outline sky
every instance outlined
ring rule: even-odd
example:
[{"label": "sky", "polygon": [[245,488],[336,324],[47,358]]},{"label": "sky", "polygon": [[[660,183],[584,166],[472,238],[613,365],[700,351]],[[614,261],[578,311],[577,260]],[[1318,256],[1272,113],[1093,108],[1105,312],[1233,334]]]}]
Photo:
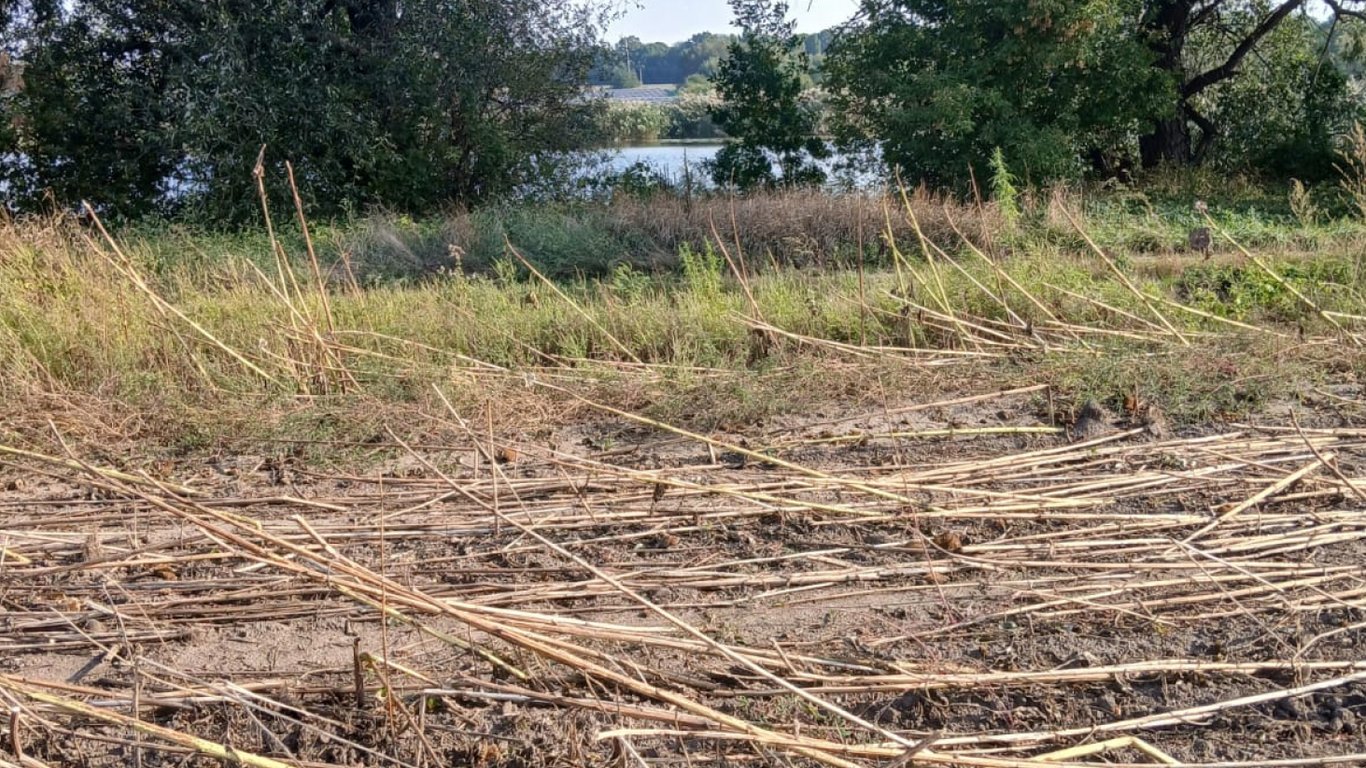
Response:
[{"label": "sky", "polygon": [[[636,36],[646,42],[679,42],[703,31],[722,32],[733,31],[730,25],[731,13],[726,0],[636,0],[624,18],[608,29],[607,38],[613,41],[626,36]],[[846,20],[854,14],[858,0],[788,0],[797,21],[799,32],[808,33],[820,31]]]}]

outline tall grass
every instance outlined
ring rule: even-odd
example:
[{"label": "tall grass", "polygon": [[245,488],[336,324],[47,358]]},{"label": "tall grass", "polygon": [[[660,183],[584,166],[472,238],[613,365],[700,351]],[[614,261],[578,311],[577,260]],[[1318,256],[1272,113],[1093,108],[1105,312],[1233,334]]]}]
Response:
[{"label": "tall grass", "polygon": [[[981,354],[1001,365],[1016,347],[1095,371],[1173,351],[1150,319],[1156,306],[1205,354],[1241,331],[1264,341],[1339,334],[1326,317],[1359,329],[1365,287],[1350,262],[1362,240],[1346,228],[1331,248],[1307,254],[1288,247],[1260,251],[1275,273],[1226,253],[1206,264],[1176,253],[1155,258],[1128,251],[1110,251],[1127,284],[1091,252],[1070,247],[1062,225],[1039,210],[1004,254],[975,252],[972,242],[1000,225],[998,214],[921,195],[909,198],[909,211],[878,198],[793,193],[772,199],[628,201],[612,206],[604,228],[564,224],[548,233],[514,220],[544,221],[537,212],[456,214],[434,224],[379,218],[315,233],[338,266],[341,252],[359,273],[373,275],[372,260],[409,259],[424,266],[425,277],[357,283],[310,269],[299,241],[281,242],[281,249],[299,264],[287,281],[276,276],[271,244],[251,235],[236,240],[125,232],[116,248],[89,227],[63,218],[0,223],[0,392],[12,404],[40,396],[100,398],[139,413],[218,407],[231,402],[320,403],[346,396],[396,403],[422,397],[432,383],[472,387],[499,370],[612,370],[641,363],[664,377],[793,366],[827,358],[915,365],[894,349]],[[616,251],[604,232],[630,233],[650,244],[656,258],[639,266]],[[554,291],[509,256],[508,243],[537,264],[560,264]],[[591,277],[570,265],[573,258],[616,265]],[[1029,335],[1052,324],[1063,343],[1034,345]],[[841,269],[857,253],[872,257],[864,269]],[[1093,214],[1080,225],[1091,230],[1114,224]],[[1068,328],[1086,330],[1086,344],[1071,344]]]},{"label": "tall grass", "polygon": [[[719,238],[761,268],[767,265],[810,267],[849,266],[866,259],[886,258],[885,233],[902,240],[915,238],[899,197],[868,194],[832,194],[811,190],[796,190],[742,197],[661,195],[642,197],[621,196],[605,204],[574,204],[536,207],[514,206],[455,213],[435,221],[419,222],[392,216],[372,216],[333,234],[332,249],[350,254],[356,269],[371,280],[431,275],[454,268],[457,253],[464,268],[474,271],[489,271],[509,242],[547,274],[558,278],[603,277],[623,262],[652,273],[676,270],[679,254],[684,247],[696,250]],[[956,220],[974,238],[997,223],[989,210],[986,223],[974,208],[921,192],[911,197],[922,227],[936,241],[950,243],[957,238],[949,222]]]}]

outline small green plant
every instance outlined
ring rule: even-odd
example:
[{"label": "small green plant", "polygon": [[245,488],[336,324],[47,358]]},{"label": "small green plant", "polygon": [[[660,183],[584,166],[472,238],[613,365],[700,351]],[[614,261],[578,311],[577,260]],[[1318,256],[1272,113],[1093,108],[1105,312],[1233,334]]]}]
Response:
[{"label": "small green plant", "polygon": [[613,270],[610,277],[610,288],[613,294],[629,302],[634,301],[644,296],[648,290],[651,282],[649,276],[643,273],[628,263],[623,262],[617,265]]},{"label": "small green plant", "polygon": [[495,260],[492,265],[495,282],[500,286],[505,288],[516,284],[519,280],[520,269],[514,260],[506,255]]},{"label": "small green plant", "polygon": [[723,283],[723,260],[708,241],[700,251],[685,243],[680,247],[679,254],[680,264],[686,285],[697,294],[710,297],[718,296],[722,291]]},{"label": "small green plant", "polygon": [[1018,181],[1007,165],[1002,149],[998,146],[993,151],[990,164],[991,172],[991,197],[996,204],[1005,222],[1008,231],[1015,231],[1021,216],[1021,211],[1019,198]]},{"label": "small green plant", "polygon": [[1320,216],[1320,210],[1313,200],[1309,191],[1301,181],[1292,178],[1289,199],[1289,203],[1292,212],[1301,227],[1312,228],[1318,223]]}]

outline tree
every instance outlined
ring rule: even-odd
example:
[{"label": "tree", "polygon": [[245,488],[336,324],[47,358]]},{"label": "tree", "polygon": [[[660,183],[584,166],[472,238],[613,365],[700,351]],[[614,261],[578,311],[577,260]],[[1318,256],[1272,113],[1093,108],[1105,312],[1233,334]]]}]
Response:
[{"label": "tree", "polygon": [[[1137,32],[1155,54],[1154,65],[1169,75],[1176,86],[1171,96],[1172,106],[1156,119],[1140,140],[1142,165],[1151,168],[1160,164],[1193,165],[1204,161],[1225,127],[1201,108],[1201,99],[1210,89],[1237,79],[1268,37],[1310,6],[1306,0],[1146,0]],[[1324,5],[1336,18],[1362,17],[1361,3],[1354,0],[1325,0]],[[1199,44],[1218,39],[1217,47]]]},{"label": "tree", "polygon": [[[1211,141],[1201,134],[1195,143],[1208,146],[1202,161],[1229,170],[1261,170],[1280,178],[1293,177],[1303,180],[1317,180],[1334,176],[1338,139],[1349,132],[1361,109],[1336,58],[1325,58],[1325,52],[1332,42],[1326,37],[1332,25],[1298,14],[1267,35],[1243,65],[1243,74],[1206,89],[1192,104],[1218,131]],[[1238,36],[1257,21],[1256,13],[1251,10],[1227,14],[1220,34]],[[1207,57],[1200,54],[1208,49],[1214,57],[1222,55],[1223,45],[1211,28],[1191,42],[1196,62]]]},{"label": "tree", "polygon": [[688,40],[672,45],[657,42],[647,44],[633,36],[623,38],[615,47],[601,51],[601,61],[591,75],[590,82],[595,85],[609,84],[615,68],[622,67],[634,73],[642,82],[650,84],[682,84],[695,75],[710,77],[714,72],[721,58],[725,56],[729,45],[736,39],[734,35],[705,32],[693,36]]},{"label": "tree", "polygon": [[26,85],[15,104],[21,118],[13,152],[0,156],[0,175],[23,205],[34,208],[48,193],[65,204],[88,198],[126,216],[195,206],[215,219],[242,220],[258,211],[251,171],[261,146],[268,145],[272,178],[278,180],[284,159],[292,160],[305,201],[322,214],[379,205],[417,213],[451,203],[476,203],[512,193],[542,179],[566,153],[590,142],[596,104],[583,98],[582,86],[594,57],[607,3],[572,0],[104,0],[0,0],[7,8],[0,38],[22,48]]},{"label": "tree", "polygon": [[1072,177],[1082,172],[1082,157],[1102,158],[1125,136],[1137,131],[1142,121],[1161,110],[1170,85],[1164,73],[1152,65],[1152,53],[1131,35],[1137,0],[863,0],[859,16],[843,32],[826,60],[826,81],[832,92],[838,133],[846,143],[874,142],[880,145],[884,160],[912,183],[923,180],[935,186],[964,188],[970,166],[980,179],[995,148],[1000,148],[1011,165],[1033,182]]},{"label": "tree", "polygon": [[[1224,0],[1148,0],[1140,21],[1140,29],[1154,55],[1154,65],[1171,76],[1176,85],[1172,107],[1154,121],[1149,131],[1139,139],[1143,167],[1152,168],[1163,162],[1179,165],[1195,164],[1203,160],[1217,135],[1216,126],[1196,108],[1195,99],[1207,89],[1234,76],[1243,60],[1263,37],[1303,4],[1303,0],[1288,0],[1263,9],[1257,23],[1234,42],[1227,55],[1211,66],[1199,68],[1192,74],[1188,46],[1202,28],[1219,24],[1221,13],[1229,3]],[[1192,125],[1198,126],[1202,135],[1198,142],[1192,142]]]},{"label": "tree", "polygon": [[[847,117],[839,133],[846,139],[879,142],[888,160],[912,177],[947,186],[961,180],[968,162],[979,170],[994,147],[1001,147],[1011,164],[1036,181],[1077,175],[1087,164],[1105,171],[1130,154],[1148,169],[1161,164],[1188,166],[1205,162],[1224,138],[1222,161],[1246,162],[1288,170],[1265,150],[1304,155],[1312,144],[1321,169],[1335,134],[1352,116],[1345,85],[1321,40],[1316,51],[1308,33],[1317,23],[1305,15],[1306,0],[862,0],[860,13],[836,42],[826,67],[839,110]],[[1359,16],[1362,3],[1324,0],[1337,17]]]},{"label": "tree", "polygon": [[[817,135],[820,114],[803,97],[803,77],[809,65],[793,23],[787,19],[788,4],[769,0],[730,0],[737,24],[744,31],[739,41],[733,42],[714,79],[722,103],[713,114],[716,122],[734,141],[718,152],[711,171],[718,184],[733,184],[743,189],[778,184],[822,184],[826,175],[816,162],[830,156],[827,142]],[[780,179],[773,174],[775,162],[780,170]]]},{"label": "tree", "polygon": [[49,196],[73,204],[92,192],[109,205],[141,213],[149,210],[159,193],[158,185],[173,171],[172,139],[161,129],[172,121],[161,95],[166,91],[170,58],[162,51],[152,51],[147,42],[162,37],[165,28],[150,18],[130,18],[85,7],[65,11],[57,5],[11,3],[0,38],[10,42],[12,54],[24,62],[24,87],[9,100],[10,126],[7,151],[0,152],[0,183],[9,188],[11,201],[30,209],[44,204]]}]

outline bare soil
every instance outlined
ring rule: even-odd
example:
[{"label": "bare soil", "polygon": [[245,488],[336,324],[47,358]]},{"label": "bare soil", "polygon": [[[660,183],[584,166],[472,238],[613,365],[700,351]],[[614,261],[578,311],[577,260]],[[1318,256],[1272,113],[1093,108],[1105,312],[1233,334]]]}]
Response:
[{"label": "bare soil", "polygon": [[[867,413],[838,406],[701,441],[619,418],[416,447],[380,445],[344,460],[319,448],[122,462],[121,470],[148,473],[141,485],[35,459],[13,459],[0,470],[0,698],[17,712],[15,729],[0,728],[0,765],[177,766],[219,762],[122,723],[72,712],[73,700],[292,765],[812,765],[818,758],[748,733],[460,618],[469,615],[514,628],[611,671],[771,732],[851,746],[840,759],[876,765],[904,749],[793,694],[753,665],[906,740],[931,739],[921,758],[938,762],[1021,758],[1130,735],[1185,763],[1255,763],[1366,754],[1366,436],[1353,383],[1322,399],[1278,404],[1251,425],[1216,424],[1170,431],[1142,403],[1073,435],[1070,404],[1051,403],[1041,390],[940,406],[907,399]],[[391,579],[377,605],[354,590],[350,565]],[[1072,760],[1154,763],[1153,753],[1120,745],[1108,756]],[[644,600],[692,626],[753,667],[676,627]],[[420,594],[467,613],[421,609],[407,593]],[[540,536],[613,578],[613,585],[534,536]]]}]

